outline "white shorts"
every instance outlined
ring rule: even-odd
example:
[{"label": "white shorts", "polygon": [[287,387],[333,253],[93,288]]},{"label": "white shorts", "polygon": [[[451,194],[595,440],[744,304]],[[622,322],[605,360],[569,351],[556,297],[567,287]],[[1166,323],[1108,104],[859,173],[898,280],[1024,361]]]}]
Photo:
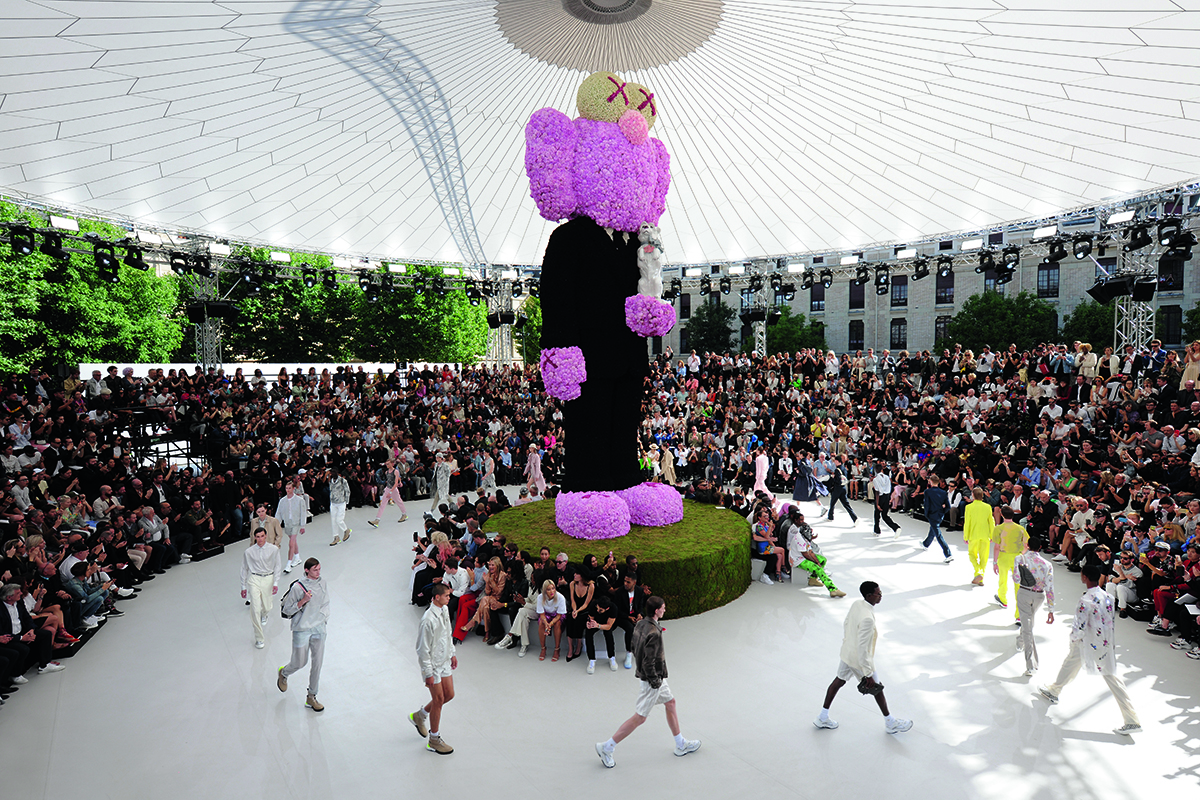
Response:
[{"label": "white shorts", "polygon": [[447,678],[452,677],[453,671],[449,661],[436,669],[432,677],[435,684],[439,684],[443,678]]},{"label": "white shorts", "polygon": [[[863,675],[853,669],[843,661],[839,660],[839,664],[837,670],[836,677],[848,683],[857,683],[862,679]],[[873,678],[878,681],[878,672],[872,674]]]},{"label": "white shorts", "polygon": [[658,688],[654,688],[647,681],[641,681],[639,694],[637,699],[635,713],[643,717],[648,717],[654,706],[658,704],[665,704],[674,699],[666,680],[663,680]]}]

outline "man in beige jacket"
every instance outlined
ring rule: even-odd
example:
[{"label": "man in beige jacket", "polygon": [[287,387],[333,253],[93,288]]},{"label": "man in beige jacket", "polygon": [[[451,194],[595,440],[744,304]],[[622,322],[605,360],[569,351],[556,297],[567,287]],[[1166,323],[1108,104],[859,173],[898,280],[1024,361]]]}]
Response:
[{"label": "man in beige jacket", "polygon": [[874,608],[882,599],[882,590],[876,582],[866,581],[859,586],[863,599],[853,602],[844,624],[844,637],[836,677],[827,689],[823,710],[813,724],[818,728],[835,729],[839,723],[829,718],[828,711],[838,691],[849,681],[856,681],[860,691],[866,694],[873,694],[879,707],[885,718],[885,731],[892,734],[908,731],[912,726],[912,721],[891,716],[874,664],[875,646],[878,634],[875,621]]}]

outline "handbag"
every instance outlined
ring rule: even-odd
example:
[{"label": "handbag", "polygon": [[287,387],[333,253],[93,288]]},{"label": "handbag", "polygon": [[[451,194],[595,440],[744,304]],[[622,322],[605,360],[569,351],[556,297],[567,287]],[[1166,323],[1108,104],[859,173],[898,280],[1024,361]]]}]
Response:
[{"label": "handbag", "polygon": [[881,682],[873,681],[869,676],[865,676],[858,682],[857,689],[861,694],[875,696],[879,695],[884,690],[884,686]]}]

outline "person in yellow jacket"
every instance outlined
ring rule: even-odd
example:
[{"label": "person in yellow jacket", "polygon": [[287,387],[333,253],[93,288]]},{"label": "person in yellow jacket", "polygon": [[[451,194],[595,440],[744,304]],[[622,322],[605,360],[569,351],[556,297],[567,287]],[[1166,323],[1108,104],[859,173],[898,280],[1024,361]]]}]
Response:
[{"label": "person in yellow jacket", "polygon": [[973,489],[973,500],[966,508],[964,520],[964,541],[968,544],[969,558],[974,570],[973,585],[983,585],[983,578],[988,559],[988,551],[994,528],[992,507],[984,500],[986,493],[980,486]]},{"label": "person in yellow jacket", "polygon": [[[1000,577],[998,591],[995,598],[1001,607],[1008,608],[1008,590],[1012,580],[1011,575],[1016,557],[1026,550],[1028,534],[1024,528],[1013,520],[1013,510],[1005,505],[1001,510],[1003,522],[995,527],[992,536],[994,569]],[[1019,609],[1014,609],[1014,616],[1019,617]]]}]

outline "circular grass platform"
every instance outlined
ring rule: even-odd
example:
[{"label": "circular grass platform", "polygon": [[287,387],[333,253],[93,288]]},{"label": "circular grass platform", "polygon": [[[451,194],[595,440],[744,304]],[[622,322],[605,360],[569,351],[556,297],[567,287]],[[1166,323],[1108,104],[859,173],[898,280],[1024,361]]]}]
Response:
[{"label": "circular grass platform", "polygon": [[684,520],[666,527],[632,526],[630,533],[623,537],[596,541],[571,538],[556,527],[554,500],[548,499],[508,509],[490,518],[485,527],[486,531],[504,534],[507,540],[536,556],[542,546],[550,547],[552,553],[566,552],[572,563],[580,563],[586,554],[594,554],[602,563],[610,548],[622,566],[626,555],[637,555],[643,582],[667,601],[666,619],[693,615],[725,605],[743,594],[750,582],[750,527],[746,520],[730,511],[684,499]]}]

